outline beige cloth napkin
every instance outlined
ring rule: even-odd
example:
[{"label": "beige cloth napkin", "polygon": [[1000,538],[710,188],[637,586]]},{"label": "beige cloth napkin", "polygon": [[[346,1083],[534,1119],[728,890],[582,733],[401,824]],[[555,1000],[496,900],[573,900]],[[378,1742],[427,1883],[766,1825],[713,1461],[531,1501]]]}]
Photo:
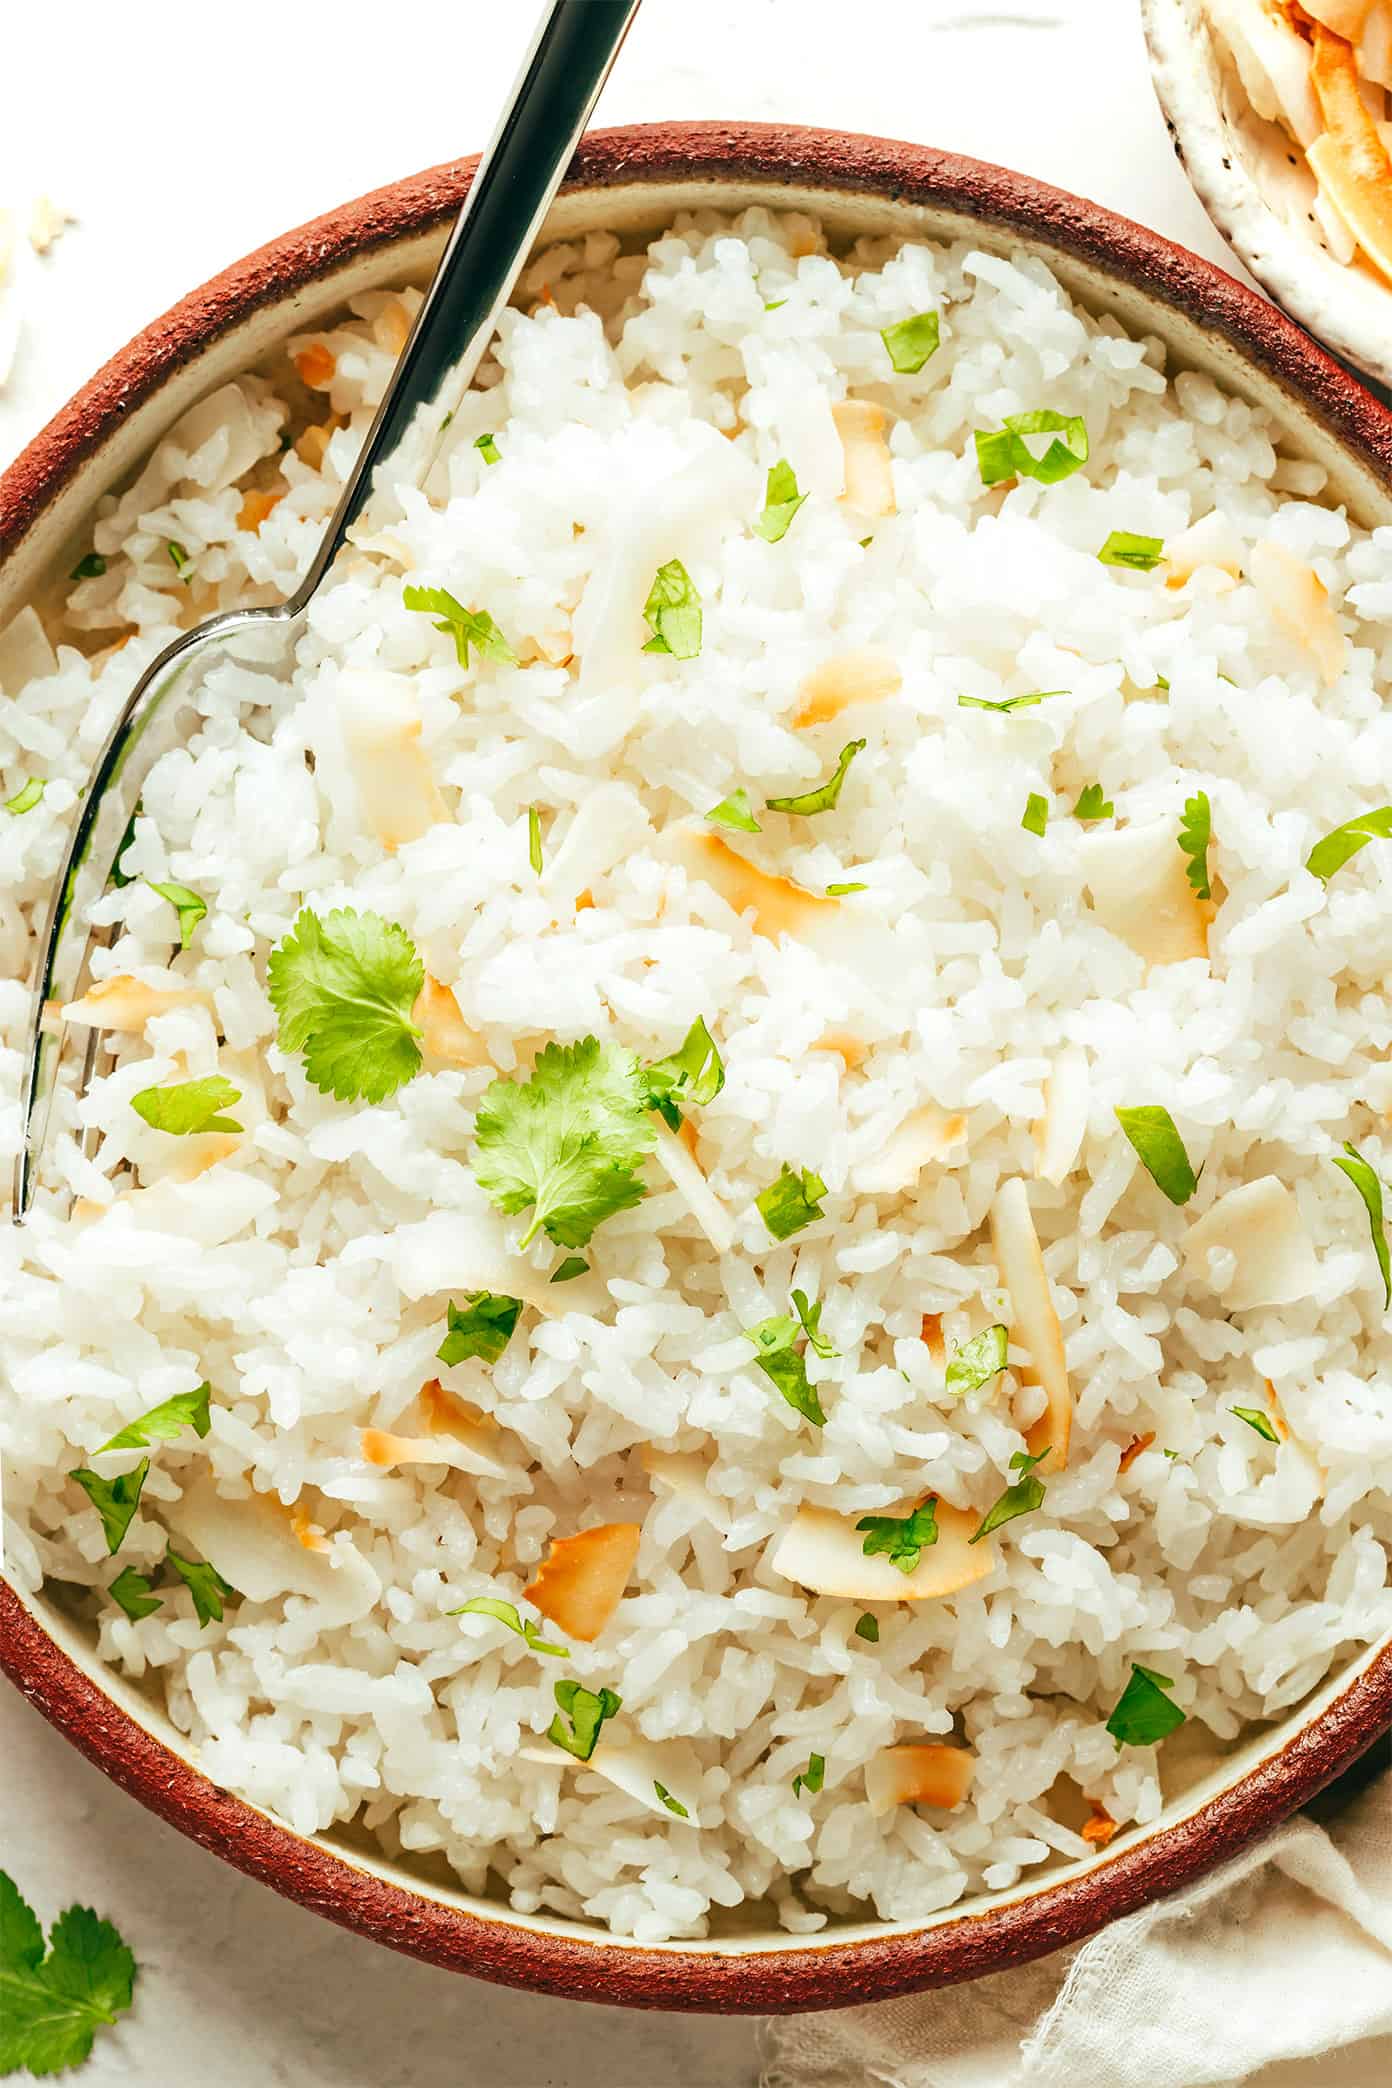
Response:
[{"label": "beige cloth napkin", "polygon": [[772,2022],[766,2029],[763,2088],[1169,2088],[1229,2088],[1277,2066],[1271,2088],[1388,2088],[1392,2081],[1392,1773],[1387,1773],[1327,1829],[1296,1819],[1182,1895],[1155,1904],[1111,1926],[1071,1953],[961,1986],[893,2002]]}]

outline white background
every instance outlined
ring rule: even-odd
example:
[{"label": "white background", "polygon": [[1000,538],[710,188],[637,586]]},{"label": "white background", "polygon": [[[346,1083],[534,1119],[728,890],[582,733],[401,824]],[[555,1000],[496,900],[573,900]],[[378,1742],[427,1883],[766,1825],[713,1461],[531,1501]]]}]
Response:
[{"label": "white background", "polygon": [[[0,205],[24,210],[44,190],[80,219],[41,263],[19,242],[25,331],[9,385],[0,390],[0,463],[10,457],[107,355],[185,291],[255,245],[359,192],[482,146],[531,32],[534,0],[238,0],[212,5],[12,0],[0,10]],[[341,1933],[197,1851],[109,1786],[0,1682],[0,1860],[48,1919],[78,1896],[118,1922],[142,1966],[136,2007],[80,2077],[85,2088],[135,2081],[170,2088],[725,2088],[749,2088],[757,2076],[754,2027],[740,2020],[645,2016],[532,1997],[437,1973]],[[914,139],[1020,168],[1105,203],[1219,260],[1230,260],[1177,166],[1150,90],[1134,0],[647,0],[601,103],[599,123],[723,117],[795,120]]]}]

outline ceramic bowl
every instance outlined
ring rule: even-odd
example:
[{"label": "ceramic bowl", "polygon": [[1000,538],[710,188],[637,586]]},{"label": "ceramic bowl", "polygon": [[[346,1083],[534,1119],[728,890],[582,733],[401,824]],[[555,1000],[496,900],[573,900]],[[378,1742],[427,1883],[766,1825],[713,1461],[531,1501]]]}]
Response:
[{"label": "ceramic bowl", "polygon": [[[306,1838],[214,1785],[158,1707],[94,1658],[90,1638],[52,1599],[24,1597],[0,1582],[0,1660],[28,1699],[116,1782],[191,1837],[290,1897],[353,1929],[444,1967],[553,1993],[646,2007],[761,2012],[839,2006],[960,1980],[1036,1957],[1191,1881],[1308,1800],[1392,1725],[1392,1643],[1345,1664],[1307,1703],[1226,1756],[1195,1765],[1156,1823],[1120,1834],[1103,1853],[916,1922],[847,1924],[793,1940],[756,1907],[707,1941],[646,1948],[577,1922],[518,1914],[376,1854],[342,1832]],[[611,131],[586,141],[545,231],[549,240],[603,227],[637,239],[691,206],[795,208],[820,215],[838,243],[865,233],[976,239],[985,249],[1042,255],[1082,302],[1163,340],[1175,365],[1199,368],[1271,412],[1293,445],[1327,466],[1333,494],[1367,524],[1392,521],[1392,422],[1371,396],[1277,311],[1210,264],[1101,209],[1010,172],[915,146],[856,136],[761,126],[684,125]],[[104,368],[0,478],[0,623],[72,561],[98,497],[126,476],[195,398],[258,362],[288,335],[325,322],[350,294],[426,274],[466,188],[473,161],[437,169],[362,199],[258,251],[174,307]]]},{"label": "ceramic bowl", "polygon": [[1249,105],[1231,62],[1209,29],[1203,0],[1140,0],[1155,90],[1180,161],[1213,222],[1272,298],[1335,353],[1379,381],[1392,387],[1392,289],[1369,265],[1339,263],[1324,245],[1312,209],[1315,181],[1284,129],[1259,117]]}]

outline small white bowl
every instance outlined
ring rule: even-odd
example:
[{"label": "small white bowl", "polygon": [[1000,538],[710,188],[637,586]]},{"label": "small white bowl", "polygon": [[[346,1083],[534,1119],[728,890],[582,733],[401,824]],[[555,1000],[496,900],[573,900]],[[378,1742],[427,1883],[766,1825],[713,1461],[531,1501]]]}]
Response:
[{"label": "small white bowl", "polygon": [[1210,30],[1202,0],[1140,0],[1155,90],[1179,157],[1209,216],[1268,294],[1336,354],[1387,385],[1392,385],[1392,288],[1360,258],[1347,265],[1336,260],[1324,244],[1312,208],[1316,185],[1295,145],[1280,127],[1259,117],[1250,106],[1232,64]]}]

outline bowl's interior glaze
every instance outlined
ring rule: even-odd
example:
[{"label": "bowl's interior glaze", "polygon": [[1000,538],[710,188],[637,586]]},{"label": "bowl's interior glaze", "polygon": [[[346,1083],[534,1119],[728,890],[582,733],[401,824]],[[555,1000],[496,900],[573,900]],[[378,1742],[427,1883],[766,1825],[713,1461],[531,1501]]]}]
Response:
[{"label": "bowl's interior glaze", "polygon": [[[919,1923],[844,1922],[814,1937],[794,1939],[748,1908],[710,1941],[638,1948],[592,1925],[513,1912],[442,1884],[438,1863],[414,1868],[368,1851],[351,1829],[302,1840],[281,1823],[202,1784],[162,1800],[147,1769],[125,1771],[130,1739],[90,1710],[98,1696],[197,1774],[197,1751],[152,1699],[95,1658],[91,1633],[49,1598],[19,1598],[27,1629],[7,1648],[0,1587],[0,1659],[46,1714],[119,1780],[220,1853],[329,1915],[433,1960],[525,1985],[642,2005],[760,2010],[838,2005],[962,1977],[1042,1953],[1195,1874],[1281,1816],[1344,1767],[1392,1716],[1392,1647],[1376,1647],[1341,1668],[1297,1710],[1226,1754],[1193,1755],[1158,1822],[1120,1834],[1101,1856],[1041,1872],[1007,1892],[978,1896]],[[1392,433],[1346,441],[1347,423],[1376,408],[1319,353],[1308,398],[1295,389],[1290,343],[1269,359],[1251,315],[1249,353],[1165,279],[1163,241],[1014,176],[879,141],[721,129],[719,137],[756,137],[773,160],[798,157],[782,139],[822,141],[823,179],[701,170],[625,181],[625,157],[610,152],[599,183],[578,186],[557,201],[542,244],[606,228],[634,244],[694,207],[796,209],[820,216],[838,247],[864,235],[952,239],[968,234],[987,251],[1040,254],[1083,305],[1164,341],[1172,366],[1199,369],[1276,417],[1291,449],[1319,460],[1330,473],[1330,494],[1367,526],[1392,521]],[[193,350],[183,345],[160,383],[124,412],[105,399],[79,463],[31,513],[0,490],[0,624],[66,573],[97,498],[130,478],[153,446],[199,396],[271,358],[289,336],[330,319],[355,293],[426,279],[445,238],[445,207],[416,207],[416,222],[283,282],[269,265],[250,309],[229,311],[209,297],[205,336]],[[937,203],[894,192],[882,169],[870,189],[863,164],[840,178],[825,171],[828,144],[910,156],[957,177],[958,202]],[[1215,295],[1220,316],[1233,296],[1265,310],[1215,269],[1170,249]],[[447,1942],[449,1914],[483,1919],[497,1944],[481,1950],[475,1933]],[[507,1933],[550,1942],[522,1966],[508,1958]],[[669,140],[668,161],[709,126],[626,136]],[[766,1974],[734,1988],[722,1976],[754,1958]],[[610,1967],[625,1959],[635,1969],[616,1983],[593,1963],[597,1948]],[[344,1879],[342,1904],[323,1882],[322,1855]],[[363,1911],[399,1895],[396,1922]],[[1127,253],[1113,273],[1100,256],[1110,240]],[[1069,1914],[1066,1887],[1084,1881]],[[1148,270],[1154,289],[1125,277]],[[77,1680],[69,1692],[61,1677],[68,1662]]]}]

